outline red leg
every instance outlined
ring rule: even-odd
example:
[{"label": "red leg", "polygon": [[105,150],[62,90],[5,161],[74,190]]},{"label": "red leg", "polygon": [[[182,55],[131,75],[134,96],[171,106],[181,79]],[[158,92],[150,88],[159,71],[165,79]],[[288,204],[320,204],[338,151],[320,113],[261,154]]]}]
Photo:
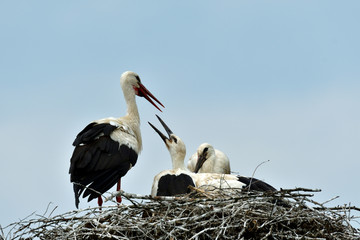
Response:
[{"label": "red leg", "polygon": [[98,198],[98,205],[100,209],[100,211],[103,203],[102,197],[100,195]]},{"label": "red leg", "polygon": [[[121,182],[121,178],[120,178],[117,184],[117,191],[120,191]],[[116,196],[116,201],[119,203],[123,202],[122,201],[122,199],[120,195],[118,196]]]}]

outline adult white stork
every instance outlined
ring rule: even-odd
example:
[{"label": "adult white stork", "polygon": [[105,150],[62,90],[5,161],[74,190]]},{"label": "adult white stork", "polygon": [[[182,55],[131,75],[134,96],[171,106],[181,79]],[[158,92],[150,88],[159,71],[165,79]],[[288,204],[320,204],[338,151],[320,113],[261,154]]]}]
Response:
[{"label": "adult white stork", "polygon": [[198,147],[197,152],[192,155],[188,162],[187,168],[191,171],[197,173],[217,173],[230,174],[230,165],[229,158],[221,151],[216,149],[208,143],[203,143]]},{"label": "adult white stork", "polygon": [[[140,119],[138,109],[136,103],[135,96],[144,97],[159,110],[161,109],[151,100],[153,99],[159,104],[164,107],[145,87],[136,73],[128,71],[121,75],[120,81],[127,107],[127,113],[124,117],[116,118],[106,118],[91,122],[77,136],[73,144],[75,148],[70,161],[70,167],[69,172],[75,195],[75,204],[78,209],[79,198],[83,192],[83,198],[88,196],[88,202],[98,197],[98,204],[101,208],[102,202],[101,195],[117,183],[117,190],[120,190],[121,179],[136,163],[139,154],[142,148],[142,142],[140,130]],[[116,197],[117,202],[121,203],[121,197]]]},{"label": "adult white stork", "polygon": [[258,179],[228,174],[208,173],[194,173],[185,168],[184,161],[186,153],[186,148],[184,143],[180,137],[176,136],[162,120],[161,118],[157,116],[167,133],[168,138],[149,122],[150,126],[156,131],[165,143],[166,146],[169,151],[171,157],[173,169],[162,171],[154,177],[151,194],[153,197],[158,196],[173,196],[190,192],[189,186],[201,187],[206,189],[221,188],[232,188],[252,190],[263,191],[277,191],[272,186]]}]

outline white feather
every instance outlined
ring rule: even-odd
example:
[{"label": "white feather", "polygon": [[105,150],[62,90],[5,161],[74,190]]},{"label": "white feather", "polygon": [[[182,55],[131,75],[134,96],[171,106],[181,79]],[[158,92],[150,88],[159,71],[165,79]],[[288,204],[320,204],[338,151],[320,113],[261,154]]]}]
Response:
[{"label": "white feather", "polygon": [[187,167],[190,171],[195,172],[195,168],[200,155],[205,150],[203,149],[208,148],[207,155],[207,159],[199,170],[198,172],[201,173],[217,173],[230,174],[230,162],[228,157],[221,151],[213,148],[213,146],[207,143],[203,143],[198,147],[197,152],[193,154],[190,158],[188,162]]}]

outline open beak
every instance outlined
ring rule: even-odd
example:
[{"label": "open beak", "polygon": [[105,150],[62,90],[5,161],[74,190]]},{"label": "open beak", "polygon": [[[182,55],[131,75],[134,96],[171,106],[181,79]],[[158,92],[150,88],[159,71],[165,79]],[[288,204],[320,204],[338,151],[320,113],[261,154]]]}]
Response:
[{"label": "open beak", "polygon": [[156,115],[162,125],[166,131],[168,135],[168,137],[166,136],[161,132],[153,125],[149,122],[148,122],[151,127],[156,131],[165,143],[167,146],[167,141],[165,140],[170,140],[170,135],[174,133],[170,130],[170,129],[160,117]]},{"label": "open beak", "polygon": [[136,95],[143,97],[144,97],[160,111],[162,112],[160,108],[152,101],[152,99],[154,100],[163,107],[165,108],[161,102],[148,90],[147,89],[142,83],[139,83],[138,94]]},{"label": "open beak", "polygon": [[208,153],[201,153],[198,157],[198,158],[195,168],[194,172],[197,173],[198,173],[198,172],[202,166],[203,164],[207,159],[206,158],[206,154]]}]

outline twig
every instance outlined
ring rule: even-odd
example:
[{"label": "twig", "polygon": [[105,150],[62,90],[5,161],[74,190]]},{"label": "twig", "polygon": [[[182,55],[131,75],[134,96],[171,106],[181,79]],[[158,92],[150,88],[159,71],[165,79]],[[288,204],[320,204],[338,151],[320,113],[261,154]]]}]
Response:
[{"label": "twig", "polygon": [[252,181],[254,177],[255,173],[260,166],[270,161],[271,160],[266,160],[268,161],[264,161],[257,165],[252,174],[252,176],[250,180],[248,191],[249,192],[250,191],[250,187],[252,183]]}]

